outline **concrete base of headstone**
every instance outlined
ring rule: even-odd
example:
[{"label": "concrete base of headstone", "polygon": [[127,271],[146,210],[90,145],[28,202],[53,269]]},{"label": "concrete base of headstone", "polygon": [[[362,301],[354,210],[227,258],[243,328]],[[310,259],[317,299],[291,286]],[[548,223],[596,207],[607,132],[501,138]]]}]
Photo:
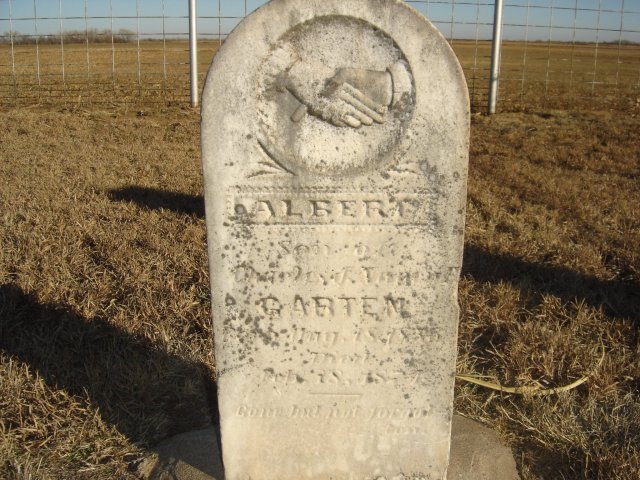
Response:
[{"label": "concrete base of headstone", "polygon": [[[209,429],[185,433],[165,440],[155,448],[152,454],[138,468],[139,477],[144,480],[224,480],[224,476],[216,430],[210,427]],[[519,480],[515,462],[510,449],[502,445],[493,431],[467,418],[455,416],[453,421],[452,444],[447,480]]]},{"label": "concrete base of headstone", "polygon": [[510,449],[502,445],[496,433],[490,429],[476,422],[461,416],[454,416],[452,427],[452,441],[447,480],[519,480],[515,461]]},{"label": "concrete base of headstone", "polygon": [[144,460],[138,467],[138,476],[144,480],[224,480],[224,470],[222,464],[217,432],[215,428],[209,428],[185,433],[166,439],[154,448],[151,455]]}]

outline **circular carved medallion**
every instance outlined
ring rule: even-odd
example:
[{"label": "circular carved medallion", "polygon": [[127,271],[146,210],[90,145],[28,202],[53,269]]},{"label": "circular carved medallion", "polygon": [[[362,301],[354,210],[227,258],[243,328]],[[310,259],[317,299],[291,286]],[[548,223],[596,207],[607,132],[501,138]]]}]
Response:
[{"label": "circular carved medallion", "polygon": [[361,173],[382,167],[393,160],[393,151],[412,116],[415,103],[415,89],[410,65],[391,37],[363,20],[342,16],[327,16],[297,25],[275,43],[268,58],[263,63],[259,73],[259,112],[262,132],[259,141],[266,154],[282,168],[296,175],[322,175],[335,176]]}]

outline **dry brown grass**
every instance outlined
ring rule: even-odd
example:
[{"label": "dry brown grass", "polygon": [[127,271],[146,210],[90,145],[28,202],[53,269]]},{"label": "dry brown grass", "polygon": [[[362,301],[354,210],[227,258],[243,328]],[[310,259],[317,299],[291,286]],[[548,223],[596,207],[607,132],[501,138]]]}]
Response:
[{"label": "dry brown grass", "polygon": [[[0,477],[12,479],[134,479],[133,467],[149,444],[174,433],[210,424],[216,411],[200,164],[198,112],[177,107],[152,107],[142,110],[51,107],[2,109],[0,141],[0,433]],[[496,429],[513,448],[524,479],[640,479],[640,135],[640,107],[630,103],[624,111],[583,113],[547,110],[542,113],[508,113],[492,117],[474,116],[465,264],[460,289],[462,313],[459,343],[459,372],[489,377],[506,385],[563,386],[591,372],[605,348],[605,360],[587,383],[569,392],[542,398],[506,395],[461,382],[456,388],[456,410]]]},{"label": "dry brown grass", "polygon": [[592,372],[604,346],[606,357],[589,382],[571,392],[549,397],[518,397],[485,392],[474,386],[460,385],[456,395],[458,411],[482,419],[505,435],[519,454],[524,479],[556,478],[577,479],[632,479],[640,477],[640,169],[640,119],[637,110],[622,114],[600,113],[582,114],[554,111],[543,114],[505,114],[490,118],[476,117],[473,131],[465,271],[460,288],[462,310],[459,370],[491,377],[506,385],[562,386]]},{"label": "dry brown grass", "polygon": [[[69,105],[110,104],[187,103],[189,94],[188,42],[179,40],[149,41],[111,44],[107,43],[53,45],[16,45],[12,51],[9,45],[0,45],[0,105],[65,104]],[[519,111],[523,109],[564,108],[590,110],[608,108],[624,109],[633,108],[640,100],[640,45],[546,43],[542,42],[505,42],[503,46],[499,107],[503,111]],[[454,40],[453,47],[464,69],[471,92],[472,104],[477,111],[484,111],[487,99],[491,44],[485,40],[479,42]],[[200,83],[218,46],[217,40],[199,41]]]},{"label": "dry brown grass", "polygon": [[[68,44],[63,48],[59,45],[38,45],[32,44],[16,45],[12,51],[10,45],[0,45],[0,103],[12,106],[41,104],[74,106],[92,104],[104,105],[189,103],[189,50],[188,41],[149,41],[124,43]],[[202,84],[209,64],[219,45],[217,41],[199,41],[200,80]]]},{"label": "dry brown grass", "polygon": [[[144,445],[171,434],[210,422],[213,364],[203,223],[199,213],[200,178],[197,116],[191,111],[174,110],[170,113],[138,118],[125,112],[113,113],[3,111],[2,124],[7,126],[0,137],[1,216],[0,307],[0,478],[31,472],[38,478],[119,478]],[[169,208],[155,208],[158,195]],[[172,212],[183,205],[183,213]]]}]

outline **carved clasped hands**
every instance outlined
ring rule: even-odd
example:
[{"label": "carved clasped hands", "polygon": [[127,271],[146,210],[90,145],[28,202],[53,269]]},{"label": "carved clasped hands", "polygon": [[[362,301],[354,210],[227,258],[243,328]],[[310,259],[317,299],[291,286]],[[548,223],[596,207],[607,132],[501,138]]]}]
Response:
[{"label": "carved clasped hands", "polygon": [[351,69],[340,69],[326,84],[325,88],[317,95],[312,96],[298,108],[292,117],[293,122],[299,122],[307,112],[326,121],[338,127],[346,127],[359,128],[364,125],[369,127],[375,123],[381,124],[385,123],[385,116],[392,99],[392,83],[390,74],[385,72]]},{"label": "carved clasped hands", "polygon": [[291,117],[292,121],[297,122],[301,121],[307,113],[338,127],[346,127],[357,128],[385,123],[385,117],[393,98],[393,81],[391,73],[387,71],[376,71],[363,69],[341,68],[336,71],[321,66],[298,62],[286,72],[281,84],[302,104]]},{"label": "carved clasped hands", "polygon": [[290,117],[293,122],[298,123],[308,114],[337,127],[348,127],[356,129],[363,127],[386,123],[388,111],[408,93],[412,91],[412,81],[408,65],[401,60],[382,71],[363,68],[333,68],[317,61],[310,61],[300,52],[290,45],[284,45],[275,50],[267,67],[273,79],[273,85],[277,91],[290,93],[300,104]]}]

